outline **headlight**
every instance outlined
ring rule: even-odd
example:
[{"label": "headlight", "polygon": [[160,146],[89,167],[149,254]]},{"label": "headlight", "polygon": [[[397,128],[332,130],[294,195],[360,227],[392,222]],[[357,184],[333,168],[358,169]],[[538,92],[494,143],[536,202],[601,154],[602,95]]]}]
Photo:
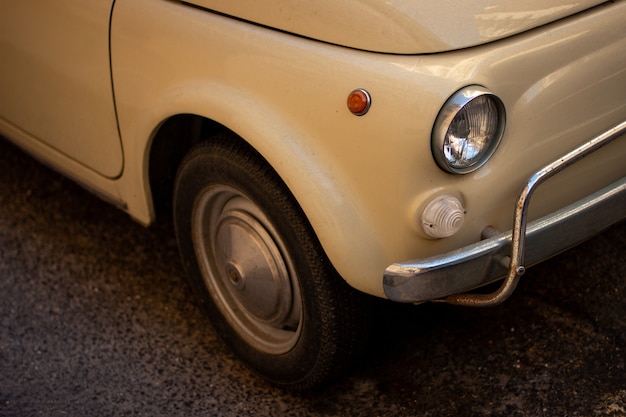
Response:
[{"label": "headlight", "polygon": [[433,155],[438,165],[446,171],[458,174],[470,173],[485,164],[495,151],[503,134],[505,122],[505,109],[501,100],[486,89],[480,86],[470,86],[462,89],[453,95],[444,105],[437,118],[433,129],[431,146]]}]

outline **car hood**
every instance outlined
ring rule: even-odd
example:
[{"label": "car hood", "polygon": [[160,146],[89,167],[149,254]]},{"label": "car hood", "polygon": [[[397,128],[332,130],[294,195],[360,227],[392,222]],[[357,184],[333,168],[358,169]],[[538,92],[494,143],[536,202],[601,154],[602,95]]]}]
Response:
[{"label": "car hood", "polygon": [[213,0],[190,0],[192,4],[234,17],[298,35],[338,45],[369,51],[404,54],[432,53],[471,47],[514,35],[584,10],[604,2],[600,0],[475,0],[470,1],[448,0],[289,0],[239,0],[235,1]]}]

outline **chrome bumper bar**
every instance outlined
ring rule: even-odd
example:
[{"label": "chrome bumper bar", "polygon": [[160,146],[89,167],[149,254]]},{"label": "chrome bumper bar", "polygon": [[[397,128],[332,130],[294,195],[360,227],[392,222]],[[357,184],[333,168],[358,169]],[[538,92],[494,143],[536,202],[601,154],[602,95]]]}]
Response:
[{"label": "chrome bumper bar", "polygon": [[[500,304],[512,294],[527,265],[532,265],[559,253],[591,237],[626,217],[626,177],[579,201],[544,217],[527,224],[528,207],[533,193],[544,181],[608,143],[626,133],[626,121],[585,143],[532,175],[520,193],[515,208],[513,230],[503,233],[485,231],[490,236],[479,242],[442,255],[393,264],[386,269],[383,280],[383,285],[386,296],[393,301],[412,303],[428,301],[443,301],[453,304],[469,306],[490,306]],[[506,277],[498,290],[490,294],[463,294],[464,292],[502,278]]]}]

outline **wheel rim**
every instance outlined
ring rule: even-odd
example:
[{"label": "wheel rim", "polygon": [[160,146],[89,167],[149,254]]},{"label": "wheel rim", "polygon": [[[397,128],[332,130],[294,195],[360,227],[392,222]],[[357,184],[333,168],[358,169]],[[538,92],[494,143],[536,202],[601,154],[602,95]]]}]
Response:
[{"label": "wheel rim", "polygon": [[213,185],[204,190],[196,200],[192,216],[192,237],[196,254],[205,283],[215,303],[232,328],[246,341],[256,349],[271,354],[287,353],[298,341],[302,328],[302,301],[294,265],[279,234],[260,208],[240,191],[225,185]]}]

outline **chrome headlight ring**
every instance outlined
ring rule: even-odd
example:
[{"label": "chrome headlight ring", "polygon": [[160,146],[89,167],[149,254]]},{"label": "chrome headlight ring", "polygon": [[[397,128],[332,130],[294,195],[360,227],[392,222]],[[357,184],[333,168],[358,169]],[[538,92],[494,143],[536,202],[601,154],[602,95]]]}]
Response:
[{"label": "chrome headlight ring", "polygon": [[482,86],[472,85],[458,91],[448,99],[438,114],[432,131],[431,144],[433,156],[439,167],[448,172],[456,174],[465,174],[475,171],[486,163],[498,147],[504,131],[506,118],[504,105],[498,97]]}]

